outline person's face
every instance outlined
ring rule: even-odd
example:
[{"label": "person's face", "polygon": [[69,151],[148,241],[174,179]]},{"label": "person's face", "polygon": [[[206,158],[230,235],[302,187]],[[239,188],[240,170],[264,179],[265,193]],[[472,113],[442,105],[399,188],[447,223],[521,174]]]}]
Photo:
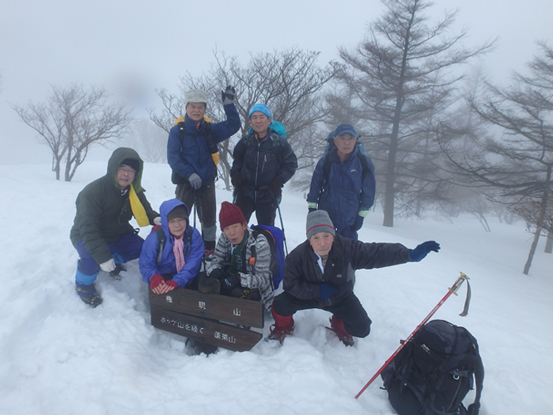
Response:
[{"label": "person's face", "polygon": [[272,119],[268,117],[264,114],[260,112],[254,112],[250,118],[250,123],[253,129],[260,137],[264,137],[267,133],[268,129]]},{"label": "person's face", "polygon": [[339,155],[347,156],[353,152],[355,145],[357,141],[357,137],[355,137],[348,133],[342,134],[344,135],[334,137],[334,142],[336,145]]},{"label": "person's face", "polygon": [[125,164],[121,164],[117,171],[116,176],[117,182],[121,190],[125,189],[128,186],[133,182],[136,174],[136,171],[131,167]]},{"label": "person's face", "polygon": [[179,218],[177,217],[168,222],[169,231],[174,237],[178,238],[183,235],[186,230],[187,226],[187,220],[183,218]]},{"label": "person's face", "polygon": [[334,237],[331,233],[327,232],[319,232],[312,236],[309,240],[310,244],[313,249],[319,256],[323,256],[328,254],[332,248]]},{"label": "person's face", "polygon": [[247,224],[243,223],[236,223],[231,225],[230,225],[223,229],[223,232],[225,235],[233,245],[237,245],[242,242],[247,228]]},{"label": "person's face", "polygon": [[206,109],[206,104],[204,103],[188,103],[187,107],[186,108],[186,113],[189,118],[197,123],[198,123],[204,119],[204,117]]}]

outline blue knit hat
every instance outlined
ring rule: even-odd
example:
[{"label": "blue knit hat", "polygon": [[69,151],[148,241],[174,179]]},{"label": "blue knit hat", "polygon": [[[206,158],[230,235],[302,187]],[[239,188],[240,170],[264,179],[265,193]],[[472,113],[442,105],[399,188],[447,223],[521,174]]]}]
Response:
[{"label": "blue knit hat", "polygon": [[251,107],[251,108],[248,115],[248,118],[251,118],[251,115],[255,112],[260,112],[264,114],[269,118],[272,118],[272,114],[270,110],[266,105],[262,104],[256,104]]}]

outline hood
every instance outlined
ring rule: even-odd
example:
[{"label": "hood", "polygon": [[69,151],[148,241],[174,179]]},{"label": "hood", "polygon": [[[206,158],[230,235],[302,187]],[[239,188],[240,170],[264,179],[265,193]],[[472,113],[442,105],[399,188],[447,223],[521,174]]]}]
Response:
[{"label": "hood", "polygon": [[136,174],[133,182],[133,186],[136,192],[138,193],[143,190],[141,186],[141,179],[143,171],[143,162],[139,155],[134,149],[130,148],[121,147],[116,149],[112,154],[108,162],[107,172],[106,176],[112,179],[117,187],[118,188],[116,177],[117,171],[122,162],[126,159],[133,159],[138,161],[139,166],[139,170]]},{"label": "hood", "polygon": [[[167,217],[170,212],[176,207],[180,205],[184,206],[186,210],[188,215],[190,214],[189,210],[185,203],[177,199],[170,199],[163,202],[160,207],[160,215],[163,229],[165,234],[169,237],[170,235]],[[187,227],[191,225],[189,219],[187,222]]]}]

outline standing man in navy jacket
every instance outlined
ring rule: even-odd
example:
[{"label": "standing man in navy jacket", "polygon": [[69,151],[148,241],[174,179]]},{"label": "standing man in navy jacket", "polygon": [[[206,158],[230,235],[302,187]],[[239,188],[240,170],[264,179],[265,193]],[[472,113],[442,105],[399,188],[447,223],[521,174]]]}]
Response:
[{"label": "standing man in navy jacket", "polygon": [[217,174],[217,167],[212,155],[217,152],[217,144],[229,138],[240,129],[240,119],[239,114],[234,104],[235,88],[228,86],[222,93],[223,107],[227,117],[227,121],[212,123],[205,115],[207,104],[207,94],[201,90],[191,90],[187,92],[185,97],[186,113],[183,122],[179,123],[171,128],[169,135],[167,147],[167,159],[173,171],[172,181],[176,184],[176,198],[184,202],[190,210],[196,202],[202,229],[202,235],[205,247],[206,257],[211,257],[216,244],[216,199],[214,181]]},{"label": "standing man in navy jacket", "polygon": [[309,193],[307,197],[309,212],[318,209],[327,211],[336,228],[337,233],[348,238],[358,239],[357,231],[362,227],[364,219],[374,203],[376,182],[373,163],[369,157],[361,153],[357,144],[359,136],[351,124],[341,124],[335,129],[332,149],[319,160],[313,174]]}]

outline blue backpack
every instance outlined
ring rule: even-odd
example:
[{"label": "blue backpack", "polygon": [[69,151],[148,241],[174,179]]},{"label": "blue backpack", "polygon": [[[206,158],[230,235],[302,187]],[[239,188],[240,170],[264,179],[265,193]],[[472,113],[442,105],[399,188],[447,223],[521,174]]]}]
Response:
[{"label": "blue backpack", "polygon": [[[257,239],[258,235],[263,234],[269,242],[271,253],[270,269],[272,274],[274,288],[277,289],[283,278],[283,276],[285,257],[283,244],[284,240],[284,233],[280,228],[268,225],[252,225],[250,228],[255,239]],[[256,254],[255,245],[251,245],[251,257],[249,261],[251,266],[255,266]]]}]

